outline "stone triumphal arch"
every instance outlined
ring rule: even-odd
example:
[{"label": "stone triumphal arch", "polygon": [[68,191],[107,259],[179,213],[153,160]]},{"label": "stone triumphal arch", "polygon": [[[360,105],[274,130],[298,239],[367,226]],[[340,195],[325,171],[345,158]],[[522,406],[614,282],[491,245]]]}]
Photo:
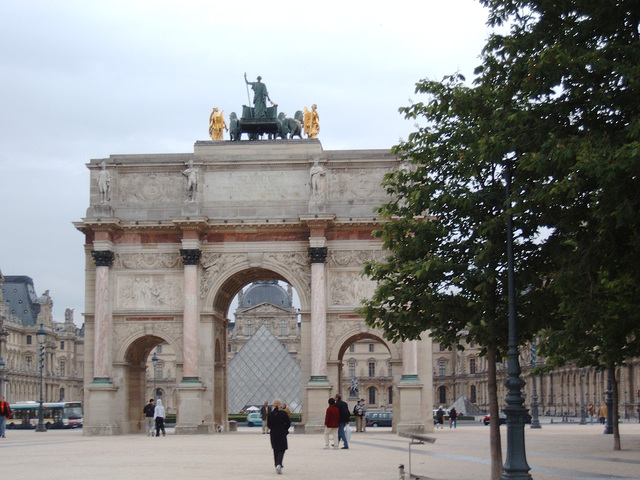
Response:
[{"label": "stone triumphal arch", "polygon": [[227,317],[232,298],[246,285],[256,280],[284,280],[300,294],[303,424],[309,433],[322,429],[327,400],[340,386],[344,348],[356,339],[374,338],[386,343],[392,361],[394,428],[417,431],[432,429],[431,412],[432,387],[431,346],[430,339],[394,344],[382,340],[382,332],[369,328],[353,310],[375,289],[371,281],[359,275],[364,261],[384,258],[380,242],[371,235],[380,223],[373,210],[387,199],[381,184],[384,175],[399,167],[398,161],[388,150],[324,151],[318,139],[239,142],[197,141],[192,154],[117,155],[90,161],[90,204],[85,218],[74,225],[86,235],[85,435],[104,435],[143,431],[147,358],[154,347],[169,342],[177,356],[177,433],[214,432],[218,426],[228,429],[226,382]]}]

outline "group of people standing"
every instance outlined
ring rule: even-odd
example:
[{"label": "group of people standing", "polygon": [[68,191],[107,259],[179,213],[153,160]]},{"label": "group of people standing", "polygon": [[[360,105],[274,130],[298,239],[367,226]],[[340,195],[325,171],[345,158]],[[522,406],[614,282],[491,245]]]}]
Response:
[{"label": "group of people standing", "polygon": [[166,414],[164,406],[162,404],[162,400],[159,398],[154,406],[154,400],[152,397],[142,411],[144,412],[147,422],[147,436],[153,437],[155,432],[155,437],[159,437],[161,430],[164,437],[166,435],[164,422]]},{"label": "group of people standing", "polygon": [[[333,448],[339,449],[341,440],[343,443],[342,449],[349,449],[350,425],[350,411],[347,403],[343,401],[340,394],[336,393],[334,397],[328,399],[329,406],[326,411],[324,424],[325,428],[324,434],[325,442],[325,449]],[[366,427],[366,407],[364,399],[360,399],[357,403],[353,410],[356,420],[356,432],[364,432]]]}]

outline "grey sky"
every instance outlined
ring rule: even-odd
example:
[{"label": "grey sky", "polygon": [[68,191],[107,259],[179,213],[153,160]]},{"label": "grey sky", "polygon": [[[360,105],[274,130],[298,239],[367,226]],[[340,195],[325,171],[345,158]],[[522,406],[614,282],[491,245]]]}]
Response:
[{"label": "grey sky", "polygon": [[195,141],[208,139],[208,116],[215,105],[227,115],[249,102],[242,74],[246,71],[251,82],[260,74],[279,110],[291,116],[297,111],[317,103],[321,127],[319,138],[325,150],[390,148],[415,129],[399,115],[397,108],[417,99],[413,85],[422,78],[439,79],[458,70],[470,78],[489,30],[485,26],[486,13],[475,0],[428,0],[385,2],[378,7],[365,2],[332,1],[295,3],[192,1],[61,1],[0,0],[0,89],[3,98],[0,113],[0,200],[3,212],[0,227],[0,268],[5,275],[27,275],[33,278],[38,296],[48,289],[54,301],[54,320],[63,321],[65,308],[75,308],[76,323],[81,324],[84,307],[84,270],[83,235],[70,223],[84,218],[88,206],[89,176],[85,165],[90,159],[107,157],[111,154],[192,152]]}]

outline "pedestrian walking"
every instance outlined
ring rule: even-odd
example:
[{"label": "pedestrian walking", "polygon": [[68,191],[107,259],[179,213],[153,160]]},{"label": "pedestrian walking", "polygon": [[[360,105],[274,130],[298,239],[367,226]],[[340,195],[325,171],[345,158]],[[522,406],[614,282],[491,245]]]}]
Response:
[{"label": "pedestrian walking", "polygon": [[262,406],[260,410],[262,423],[262,433],[264,434],[269,433],[268,431],[267,422],[268,416],[271,412],[273,408],[269,406],[268,401],[265,401],[263,406]]},{"label": "pedestrian walking", "polygon": [[155,428],[154,415],[155,410],[154,399],[150,398],[148,404],[143,408],[143,412],[145,415],[147,426],[147,435],[151,437],[153,434]]},{"label": "pedestrian walking", "polygon": [[454,406],[450,411],[450,418],[449,425],[451,430],[452,426],[454,429],[457,428],[457,419],[458,415],[456,410]]},{"label": "pedestrian walking", "polygon": [[328,402],[329,406],[326,411],[324,424],[325,428],[324,436],[325,438],[325,449],[330,449],[330,438],[332,438],[332,446],[335,450],[339,448],[338,432],[340,420],[340,411],[335,404],[335,398],[329,398]]},{"label": "pedestrian walking", "polygon": [[154,410],[154,416],[156,428],[156,437],[160,437],[159,436],[161,430],[164,437],[166,433],[165,430],[165,426],[164,422],[165,418],[165,409],[162,404],[162,400],[158,399],[157,403]]},{"label": "pedestrian walking", "polygon": [[289,432],[289,428],[291,423],[288,415],[281,408],[281,402],[278,398],[273,401],[273,410],[269,413],[267,422],[270,433],[270,440],[274,455],[274,461],[276,472],[282,475],[283,461],[285,452],[288,448],[287,436]]},{"label": "pedestrian walking", "polygon": [[5,400],[4,396],[0,396],[0,438],[6,438],[5,436],[6,428],[6,424],[7,420],[11,418],[11,411],[10,406]]},{"label": "pedestrian walking", "polygon": [[341,415],[339,424],[338,435],[338,441],[342,440],[344,444],[343,449],[349,449],[348,441],[347,437],[345,433],[345,427],[349,425],[350,417],[350,411],[347,403],[341,400],[341,395],[337,392],[334,397],[335,403],[340,411]]}]

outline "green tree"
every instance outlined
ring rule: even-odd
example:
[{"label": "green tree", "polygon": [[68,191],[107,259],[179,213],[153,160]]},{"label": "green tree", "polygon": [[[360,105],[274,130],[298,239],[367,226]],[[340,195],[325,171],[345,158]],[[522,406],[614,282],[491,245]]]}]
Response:
[{"label": "green tree", "polygon": [[[366,264],[364,273],[378,283],[376,292],[360,311],[368,324],[383,329],[388,340],[418,339],[427,329],[435,340],[449,348],[461,348],[462,339],[482,345],[481,355],[487,355],[490,413],[494,419],[499,415],[495,365],[506,356],[508,342],[506,228],[505,215],[507,206],[503,174],[505,163],[517,158],[516,131],[510,119],[514,109],[496,102],[500,98],[489,88],[464,86],[464,77],[455,75],[438,82],[424,80],[417,84],[416,92],[427,95],[427,103],[416,103],[400,110],[410,119],[426,118],[426,126],[413,133],[395,149],[401,161],[411,165],[387,176],[384,183],[393,200],[379,209],[381,216],[389,219],[376,234],[390,253],[386,262]],[[520,341],[525,342],[536,332],[546,309],[539,272],[546,268],[539,254],[537,214],[521,204],[511,210],[516,216],[516,249]],[[490,425],[492,478],[498,479],[502,471],[502,461],[499,422]]]},{"label": "green tree", "polygon": [[[549,368],[571,361],[612,371],[628,357],[640,355],[640,146],[640,37],[639,33],[640,3],[628,0],[512,1],[481,0],[490,10],[489,25],[510,27],[507,35],[492,34],[485,48],[482,65],[477,69],[478,85],[490,85],[519,106],[518,121],[531,141],[518,166],[520,173],[531,180],[526,191],[529,201],[541,207],[541,225],[547,225],[551,234],[544,246],[545,255],[555,265],[545,286],[560,300],[555,315],[556,323],[545,331],[540,353],[548,357]],[[620,449],[618,425],[618,391],[614,376],[614,449]]]}]

